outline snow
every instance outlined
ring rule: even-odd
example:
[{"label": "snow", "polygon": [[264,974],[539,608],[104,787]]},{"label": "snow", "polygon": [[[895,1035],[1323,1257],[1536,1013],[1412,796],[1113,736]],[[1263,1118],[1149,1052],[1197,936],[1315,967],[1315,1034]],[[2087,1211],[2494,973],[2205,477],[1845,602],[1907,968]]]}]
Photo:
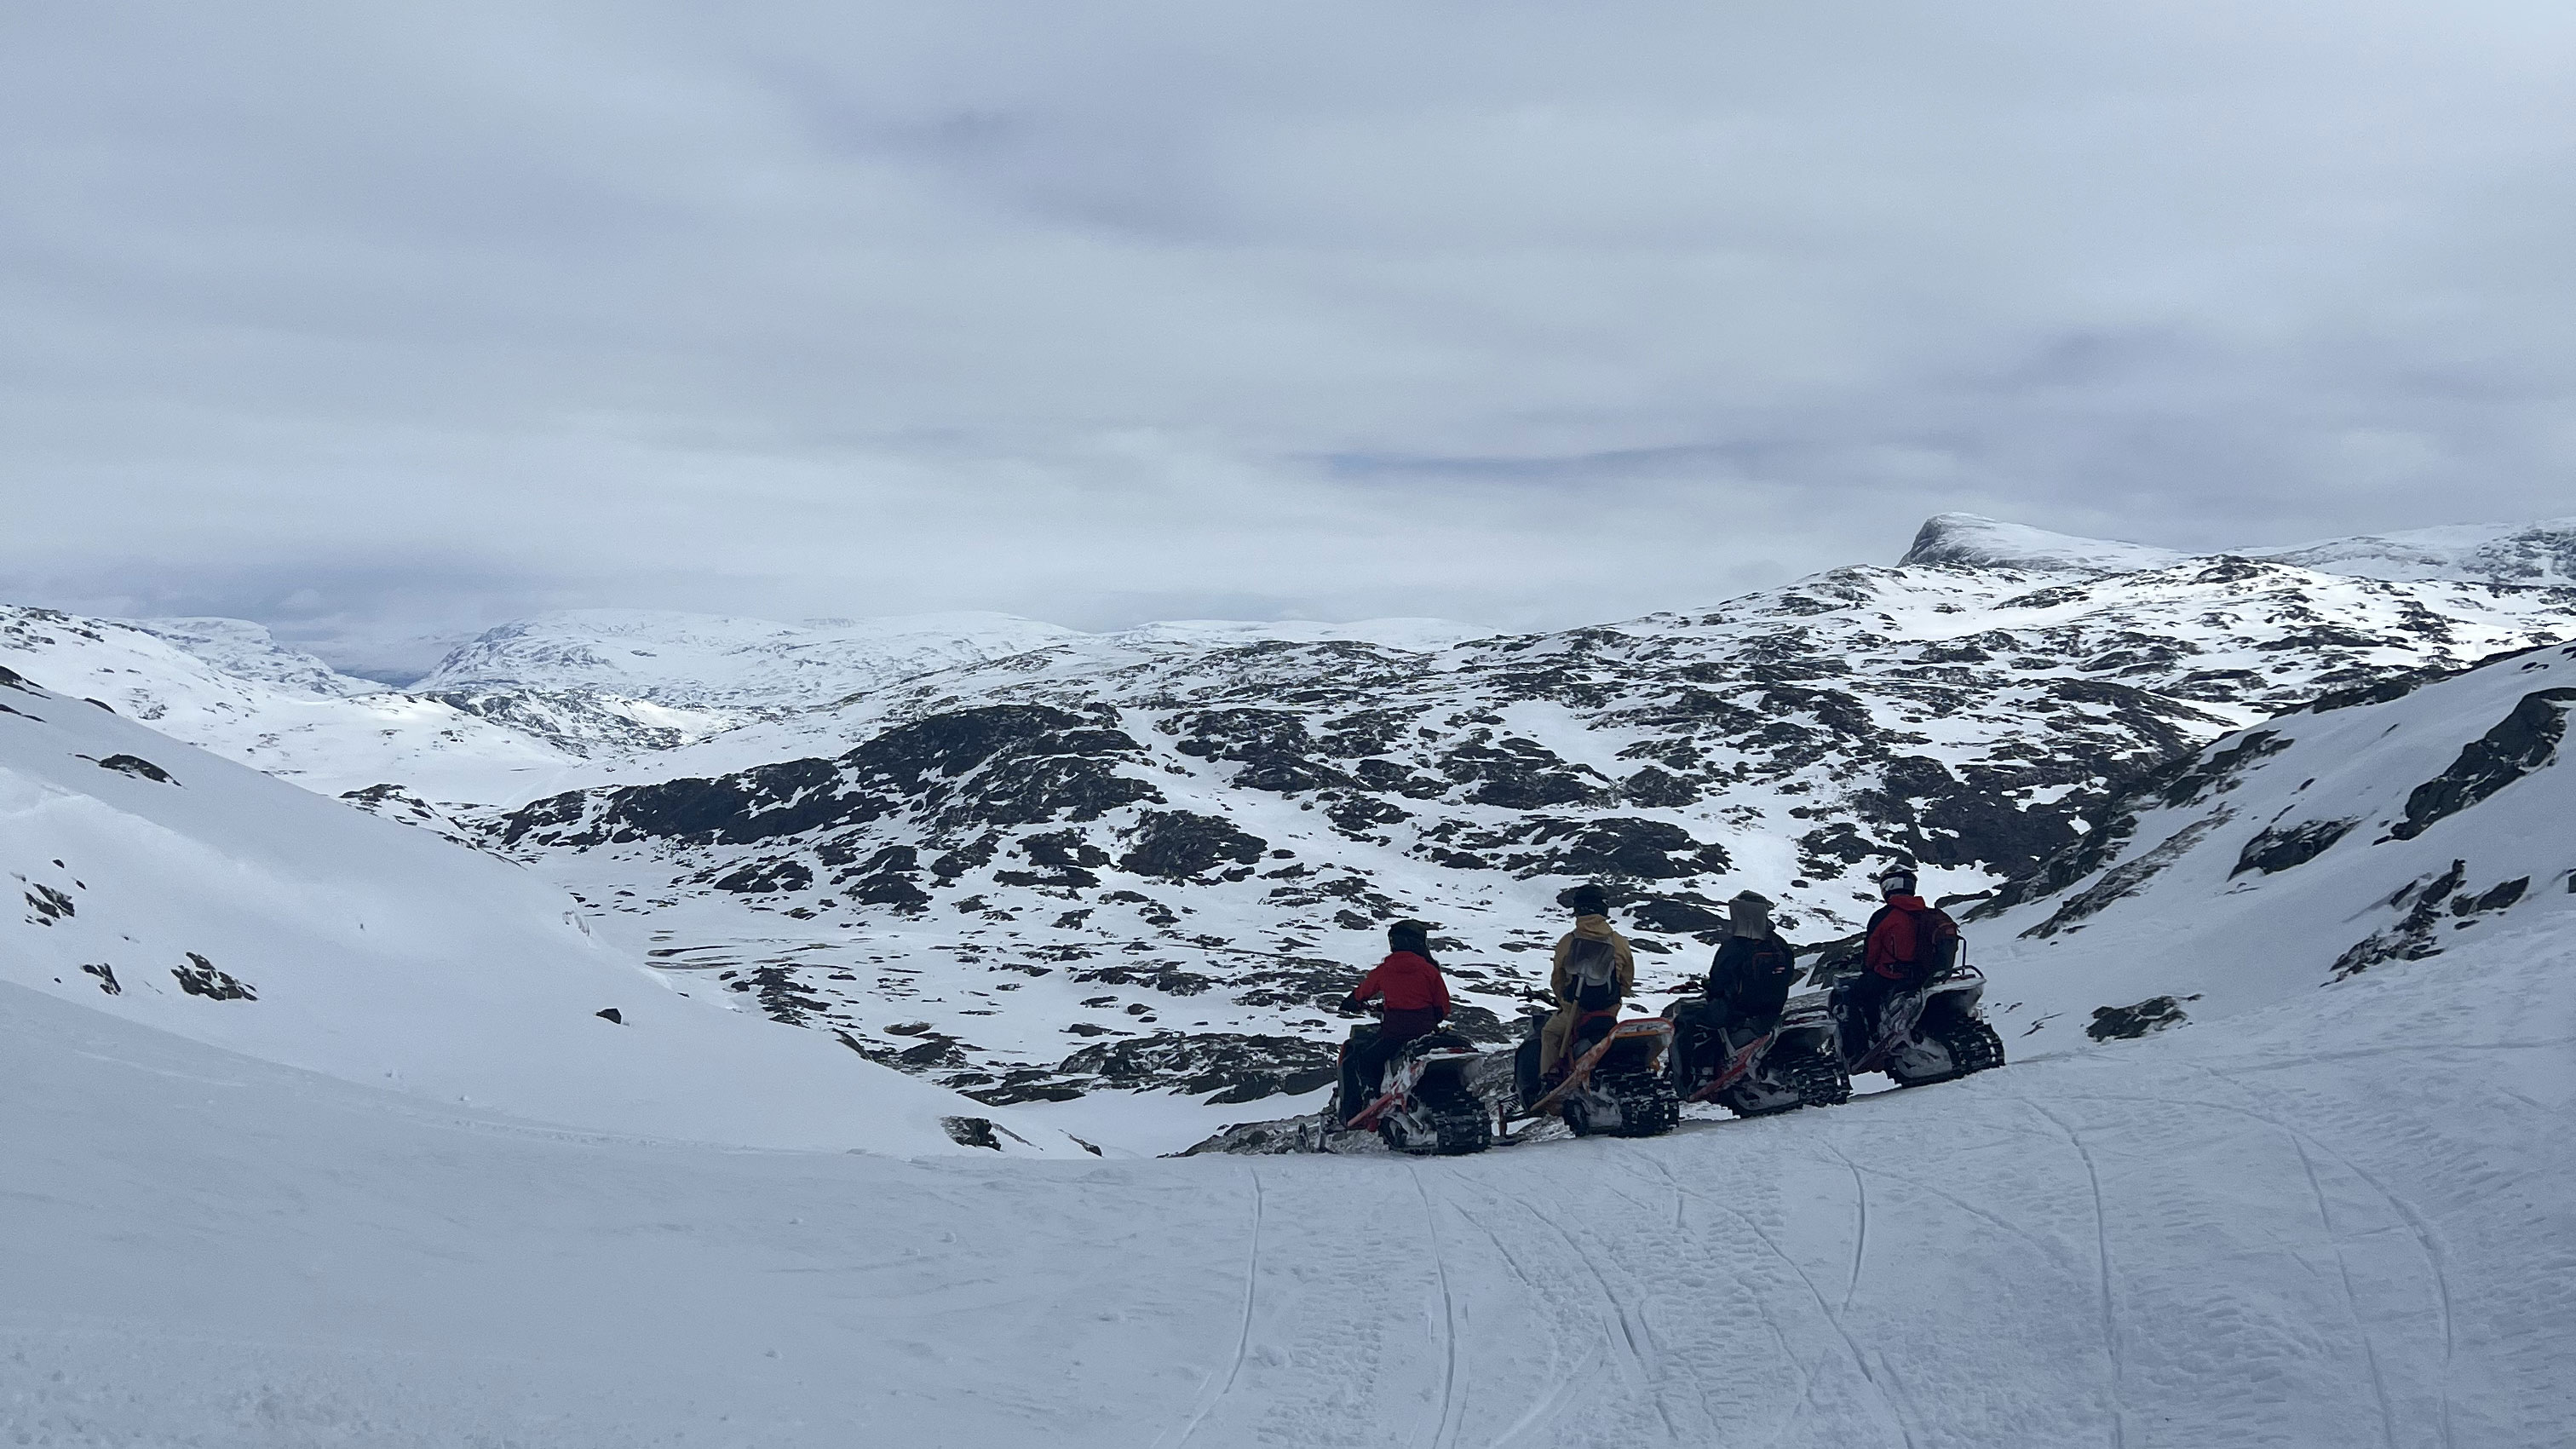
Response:
[{"label": "snow", "polygon": [[2576,515],[2521,525],[2459,525],[2333,540],[2296,546],[2250,550],[2249,554],[2320,571],[2389,580],[2484,580],[2521,585],[2567,585],[2576,582]]},{"label": "snow", "polygon": [[2111,573],[2146,571],[2173,567],[2189,561],[2190,555],[2149,546],[2069,535],[1966,513],[1939,514],[1926,521],[1902,560],[1902,564]]},{"label": "snow", "polygon": [[387,691],[360,680],[307,678],[290,652],[265,653],[246,632],[258,627],[224,619],[125,623],[0,605],[0,664],[57,692],[96,700],[163,733],[330,796],[384,782],[404,783],[443,801],[495,800],[553,788],[579,758],[542,739],[431,699]]},{"label": "snow", "polygon": [[555,612],[501,625],[460,646],[412,688],[420,693],[505,685],[553,689],[594,688],[653,703],[696,708],[782,708],[819,704],[931,670],[1015,654],[1080,636],[1070,629],[998,613],[958,613],[790,623],[751,618],[638,610],[591,609]]},{"label": "snow", "polygon": [[165,618],[124,621],[133,628],[159,639],[236,678],[261,681],[322,699],[380,692],[382,684],[342,674],[317,657],[280,644],[266,627],[248,621],[226,618]]},{"label": "snow", "polygon": [[[591,937],[573,900],[523,870],[420,829],[373,817],[184,745],[89,703],[0,679],[0,859],[24,896],[23,914],[0,923],[0,980],[213,1045],[341,1078],[591,1129],[776,1147],[860,1147],[896,1153],[959,1153],[941,1118],[978,1115],[1011,1126],[1010,1116],[860,1058],[823,1033],[788,1031],[721,999],[726,993],[671,980]],[[1079,1151],[1059,1135],[1031,1126],[1010,1149]]]},{"label": "snow", "polygon": [[537,1126],[278,1067],[0,985],[0,1183],[17,1252],[0,1269],[0,1416],[31,1443],[82,1445],[1051,1445],[1962,1446],[2557,1446],[2576,1409],[2562,1354],[2576,1328],[2576,999],[2561,915],[2194,1031],[2022,1063],[1969,1081],[1746,1123],[1690,1123],[1662,1140],[1535,1143],[1462,1159],[1334,1158],[1006,1161],[740,1150]]},{"label": "snow", "polygon": [[1359,642],[1415,653],[1434,653],[1474,639],[1490,636],[1494,631],[1442,619],[1405,617],[1374,619],[1341,624],[1294,620],[1267,622],[1193,620],[1149,623],[1103,636],[1115,646],[1139,649],[1185,648],[1190,649],[1225,648],[1268,642],[1302,643]]},{"label": "snow", "polygon": [[[2435,779],[2530,694],[2563,689],[2576,701],[2576,647],[2555,646],[2500,660],[2385,703],[2283,715],[2204,748],[2203,763],[2258,742],[2246,762],[2179,804],[2152,801],[2125,846],[2065,889],[1967,926],[1975,954],[1995,981],[1988,1007],[2011,1006],[1999,1019],[2008,1044],[2046,1049],[2081,1044],[2094,1011],[2170,995],[2191,1020],[2204,1020],[2308,995],[2333,977],[2345,955],[2375,936],[2393,941],[2418,892],[2458,868],[2447,905],[2422,944],[2447,952],[2566,905],[2576,861],[2576,753],[2562,743],[2548,762],[2408,839],[2393,836],[2416,786]],[[2269,872],[2242,865],[2244,850],[2267,828],[2277,835],[2313,822],[2350,822],[2348,831],[2309,862]],[[2160,867],[2095,911],[2049,925],[2068,905],[2118,871],[2141,872],[2153,857]],[[2483,893],[2516,879],[2525,883],[2509,905],[2470,909]]]},{"label": "snow", "polygon": [[2387,581],[2451,581],[2563,587],[2576,582],[2576,516],[2519,524],[2454,525],[2285,546],[2239,547],[2198,555],[2137,544],[2068,535],[1965,513],[1946,513],[1926,521],[1901,563],[1907,564],[2101,574],[2145,572],[2205,563],[2221,557],[2254,558],[2328,574]]}]

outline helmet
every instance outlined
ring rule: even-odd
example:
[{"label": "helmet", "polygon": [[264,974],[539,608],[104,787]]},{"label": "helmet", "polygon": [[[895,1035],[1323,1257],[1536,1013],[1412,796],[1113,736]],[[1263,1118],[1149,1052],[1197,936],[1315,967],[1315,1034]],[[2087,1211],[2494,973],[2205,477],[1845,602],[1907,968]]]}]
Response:
[{"label": "helmet", "polygon": [[1573,888],[1561,894],[1558,901],[1579,915],[1603,915],[1607,913],[1606,894],[1599,885],[1588,883]]},{"label": "helmet", "polygon": [[1405,919],[1391,924],[1388,928],[1390,950],[1427,954],[1429,925],[1419,920]]},{"label": "helmet", "polygon": [[1888,866],[1873,881],[1880,889],[1882,896],[1897,894],[1912,894],[1916,891],[1917,879],[1914,867],[1902,864]]}]

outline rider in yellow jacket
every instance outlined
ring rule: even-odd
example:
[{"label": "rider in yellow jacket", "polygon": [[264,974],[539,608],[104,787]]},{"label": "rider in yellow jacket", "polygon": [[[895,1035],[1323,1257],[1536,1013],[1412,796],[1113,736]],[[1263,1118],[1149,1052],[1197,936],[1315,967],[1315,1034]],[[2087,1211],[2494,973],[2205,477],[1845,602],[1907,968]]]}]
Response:
[{"label": "rider in yellow jacket", "polygon": [[[1579,1015],[1586,1009],[1614,1009],[1633,991],[1635,967],[1632,945],[1609,925],[1605,896],[1598,886],[1586,885],[1568,893],[1564,902],[1576,912],[1575,927],[1556,943],[1550,989],[1559,1007],[1542,1028],[1540,1059],[1549,1081],[1560,1079],[1573,1065],[1567,1058],[1567,1044]],[[1583,979],[1587,960],[1599,963],[1591,974],[1610,978],[1591,992],[1593,999],[1587,1002]]]}]

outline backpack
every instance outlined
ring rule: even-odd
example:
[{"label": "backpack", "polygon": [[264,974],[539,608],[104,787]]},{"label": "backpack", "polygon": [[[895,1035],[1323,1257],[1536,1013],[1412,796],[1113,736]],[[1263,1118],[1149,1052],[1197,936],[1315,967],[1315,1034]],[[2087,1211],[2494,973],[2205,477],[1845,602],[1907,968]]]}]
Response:
[{"label": "backpack", "polygon": [[[1749,1018],[1778,1015],[1796,972],[1793,955],[1778,937],[1756,938],[1721,979],[1712,980],[1710,996],[1723,1001],[1738,1014]],[[1743,938],[1733,938],[1719,948],[1718,963],[1724,963],[1727,948]]]},{"label": "backpack", "polygon": [[1961,944],[1961,936],[1956,921],[1935,907],[1914,913],[1918,957],[1914,963],[1917,981],[1929,982],[1949,973],[1957,963]]},{"label": "backpack", "polygon": [[1610,941],[1577,935],[1569,949],[1567,963],[1569,983],[1573,988],[1576,1006],[1584,1011],[1600,1011],[1616,1006],[1620,1000],[1615,954]]}]

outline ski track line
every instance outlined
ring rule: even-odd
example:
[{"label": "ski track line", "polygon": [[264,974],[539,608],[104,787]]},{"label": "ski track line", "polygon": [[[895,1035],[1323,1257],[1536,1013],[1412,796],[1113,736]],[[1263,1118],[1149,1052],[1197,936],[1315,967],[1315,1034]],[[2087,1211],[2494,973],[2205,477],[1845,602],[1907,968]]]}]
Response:
[{"label": "ski track line", "polygon": [[1877,1380],[1862,1349],[1817,1287],[1805,1268],[1781,1249],[1748,1213],[1723,1203],[1716,1203],[1715,1207],[1739,1220],[1769,1252],[1788,1266],[1806,1288],[1822,1316],[1842,1341],[1847,1355],[1860,1374],[1887,1421],[1894,1426],[1907,1449],[1917,1449],[1912,1427]]},{"label": "ski track line", "polygon": [[1629,1365],[1663,1423],[1670,1443],[1677,1445],[1688,1444],[1672,1421],[1668,1410],[1663,1406],[1660,1379],[1640,1346],[1636,1326],[1631,1323],[1627,1306],[1612,1288],[1596,1260],[1562,1224],[1530,1202],[1519,1204],[1565,1241],[1571,1254],[1610,1308],[1610,1320],[1618,1330],[1617,1347],[1623,1347]]},{"label": "ski track line", "polygon": [[[1659,1154],[1643,1155],[1643,1160],[1656,1169],[1674,1193],[1675,1250],[1687,1249],[1713,1277],[1723,1276],[1743,1287],[1762,1315],[1764,1324],[1780,1347],[1783,1357],[1798,1362],[1794,1350],[1756,1288],[1746,1284],[1736,1265],[1713,1256],[1699,1238],[1688,1231],[1686,1212],[1692,1194]],[[1699,1373],[1685,1372],[1699,1402],[1702,1419],[1708,1427],[1709,1443],[1725,1442],[1724,1424],[1710,1401]],[[1801,1400],[1812,1387],[1814,1371],[1801,1362]]]},{"label": "ski track line", "polygon": [[[2202,1100],[2112,1095],[2095,1093],[2064,1100],[2115,1102],[2231,1112],[2268,1126],[2297,1142],[2304,1142],[2334,1159],[2380,1195],[2394,1213],[2404,1219],[2424,1256],[2441,1313],[2445,1351],[2443,1381],[2439,1389],[2444,1446],[2452,1448],[2448,1378],[2454,1355],[2452,1300],[2438,1234],[2412,1205],[2385,1187],[2377,1178],[2331,1146],[2278,1119],[2243,1106]],[[2206,1074],[2251,1092],[2222,1073],[2200,1066]]]},{"label": "ski track line", "polygon": [[1439,1417],[1434,1427],[1431,1449],[1440,1449],[1444,1440],[1455,1443],[1449,1427],[1457,1405],[1456,1384],[1459,1370],[1458,1317],[1456,1301],[1451,1287],[1437,1223],[1437,1211],[1423,1181],[1419,1164],[1407,1164],[1418,1197],[1422,1202],[1443,1311],[1443,1346],[1444,1364]]},{"label": "ski track line", "polygon": [[2340,1282],[2356,1334],[2361,1338],[2387,1449],[2398,1449],[2394,1425],[2394,1414],[2369,1330],[2359,1307],[2341,1237],[2334,1226],[2331,1208],[2305,1144],[2295,1137],[2291,1138],[2317,1206],[2320,1223],[2335,1254]]},{"label": "ski track line", "polygon": [[1855,1185],[1856,1233],[1849,1278],[1842,1306],[1843,1311],[1849,1311],[1863,1274],[1868,1236],[1869,1211],[1865,1184],[1860,1168],[1847,1155],[1828,1141],[1823,1144],[1850,1170]]},{"label": "ski track line", "polygon": [[2095,1160],[2072,1126],[2028,1097],[2017,1099],[2060,1128],[2084,1162],[2090,1186],[2097,1233],[2097,1265],[2102,1305],[2102,1322],[2105,1350],[2111,1369],[2110,1391],[2112,1404],[2111,1441],[2115,1449],[2125,1449],[2125,1408],[2120,1391],[2125,1368],[2119,1343],[2105,1205]]},{"label": "ski track line", "polygon": [[[1586,1351],[1573,1376],[1556,1374],[1562,1359],[1557,1335],[1549,1336],[1550,1374],[1557,1378],[1557,1387],[1537,1400],[1488,1449],[1500,1449],[1552,1411],[1559,1410],[1600,1356],[1601,1345],[1596,1343]],[[1486,1238],[1511,1272],[1517,1285],[1543,1304],[1549,1297],[1538,1278],[1533,1277],[1498,1233],[1465,1208],[1452,1201],[1451,1209]]]},{"label": "ski track line", "polygon": [[[1257,1169],[1247,1162],[1246,1168],[1252,1187],[1252,1221],[1247,1252],[1244,1292],[1237,1343],[1220,1385],[1213,1370],[1203,1383],[1200,1398],[1188,1420],[1180,1427],[1177,1438],[1170,1440],[1176,1449],[1187,1443],[1210,1413],[1232,1391],[1248,1353],[1249,1335],[1253,1320],[1260,1265],[1260,1242],[1264,1208],[1264,1194]],[[1159,1449],[1167,1436],[1158,1436],[1153,1444]]]},{"label": "ski track line", "polygon": [[[2014,1224],[2005,1218],[1981,1208],[1968,1200],[1922,1180],[1873,1165],[1867,1171],[1882,1178],[1943,1199],[1967,1214],[1986,1222],[2004,1232],[2020,1238],[2045,1254],[2054,1254],[2060,1251],[2059,1247]],[[1852,1161],[1828,1144],[1828,1148],[1849,1165]]]},{"label": "ski track line", "polygon": [[[1674,1230],[1660,1259],[1668,1263],[1686,1249],[1714,1272],[1717,1266],[1685,1229],[1687,1194],[1680,1183],[1658,1157],[1644,1154],[1623,1154],[1621,1160],[1635,1160],[1640,1157],[1656,1166],[1674,1195]],[[1701,1415],[1712,1436],[1722,1437],[1720,1425],[1697,1374],[1685,1368],[1681,1376],[1691,1387],[1700,1404]],[[1647,1307],[1643,1303],[1634,1311],[1639,1325],[1646,1330],[1649,1343],[1654,1346],[1658,1371],[1667,1356],[1662,1341],[1654,1336],[1647,1320]],[[1605,1181],[1603,1187],[1639,1208],[1642,1222],[1650,1210],[1647,1204]],[[1670,1426],[1670,1414],[1661,1408],[1661,1386],[1657,1386],[1658,1412]],[[1632,1173],[1628,1175],[1642,1179],[1642,1174]]]},{"label": "ski track line", "polygon": [[[2324,1142],[2310,1138],[2276,1117],[2245,1107],[2222,1107],[2262,1122],[2290,1137],[2295,1143],[2311,1142],[2370,1187],[2407,1223],[2425,1258],[2441,1312],[2444,1353],[2443,1371],[2438,1382],[2439,1424],[2445,1449],[2454,1449],[2449,1380],[2455,1353],[2453,1304],[2438,1233],[2411,1204],[2386,1188],[2376,1177]],[[2230,1075],[2194,1062],[2185,1064],[2253,1099],[2255,1091]]]}]

